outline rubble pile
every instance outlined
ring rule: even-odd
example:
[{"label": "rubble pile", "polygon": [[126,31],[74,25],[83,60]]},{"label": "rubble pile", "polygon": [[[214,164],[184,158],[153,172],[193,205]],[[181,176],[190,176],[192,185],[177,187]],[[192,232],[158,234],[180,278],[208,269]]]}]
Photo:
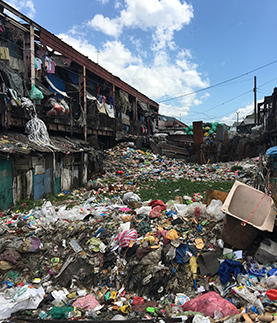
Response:
[{"label": "rubble pile", "polygon": [[179,161],[136,150],[128,145],[123,144],[106,151],[104,174],[99,179],[89,182],[87,189],[73,192],[75,196],[74,204],[70,199],[62,205],[56,205],[46,200],[43,205],[24,212],[17,210],[1,213],[0,240],[0,319],[12,321],[27,319],[115,320],[180,318],[184,321],[191,319],[195,322],[215,320],[229,321],[262,320],[264,315],[271,322],[276,311],[277,287],[277,250],[271,236],[265,237],[262,231],[250,248],[238,250],[225,243],[220,235],[227,216],[221,210],[224,198],[203,199],[202,195],[186,196],[176,196],[174,200],[163,201],[159,198],[143,201],[137,192],[142,179],[158,181],[165,178],[184,178],[209,181],[226,180],[251,182],[257,160],[248,160],[239,164],[233,163],[206,165],[185,164]]}]

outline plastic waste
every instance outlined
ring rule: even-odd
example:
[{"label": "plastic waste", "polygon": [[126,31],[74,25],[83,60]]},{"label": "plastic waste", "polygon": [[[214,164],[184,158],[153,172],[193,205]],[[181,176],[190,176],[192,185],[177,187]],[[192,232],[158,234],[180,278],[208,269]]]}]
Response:
[{"label": "plastic waste", "polygon": [[132,192],[127,192],[129,193],[125,193],[123,197],[123,201],[126,205],[128,202],[135,201],[139,201],[141,200],[139,196],[136,194]]},{"label": "plastic waste", "polygon": [[215,221],[220,221],[224,219],[225,215],[221,210],[221,208],[223,204],[221,200],[218,200],[212,199],[211,202],[206,209],[207,214],[213,218],[217,220]]},{"label": "plastic waste", "polygon": [[66,295],[63,290],[57,290],[56,292],[56,290],[51,293],[52,297],[53,295],[54,300],[52,302],[54,306],[61,306],[66,304],[66,297],[67,299]]},{"label": "plastic waste", "polygon": [[243,300],[245,302],[246,306],[246,307],[255,306],[260,314],[263,314],[264,310],[264,308],[260,299],[258,297],[261,295],[258,293],[252,293],[248,290],[246,286],[241,286],[237,287],[233,287],[232,289],[232,293]]},{"label": "plastic waste", "polygon": [[275,274],[269,277],[267,277],[266,283],[268,288],[270,289],[275,288],[277,288],[277,274]]},{"label": "plastic waste", "polygon": [[236,307],[231,303],[225,299],[223,298],[215,292],[209,292],[204,294],[196,297],[183,305],[182,307],[184,311],[195,311],[203,313],[207,316],[209,316],[213,317],[214,315],[215,310],[216,310],[220,311],[223,315],[223,317],[234,314],[238,314],[239,313]]},{"label": "plastic waste", "polygon": [[190,300],[190,298],[184,294],[182,293],[177,293],[175,297],[175,304],[179,306],[182,306],[183,305]]},{"label": "plastic waste", "polygon": [[30,94],[29,93],[30,100],[38,101],[43,99],[44,97],[43,93],[34,85],[33,85],[31,89]]},{"label": "plastic waste", "polygon": [[277,300],[277,289],[271,289],[267,291],[266,294],[270,300],[275,301]]},{"label": "plastic waste", "polygon": [[194,256],[192,256],[189,261],[190,268],[192,275],[194,283],[194,288],[197,289],[197,281],[196,283],[197,275],[197,258]]},{"label": "plastic waste", "polygon": [[200,202],[195,202],[191,204],[187,207],[187,213],[186,215],[191,217],[195,216],[195,210],[197,207],[197,215],[199,216],[206,217],[206,205]]}]

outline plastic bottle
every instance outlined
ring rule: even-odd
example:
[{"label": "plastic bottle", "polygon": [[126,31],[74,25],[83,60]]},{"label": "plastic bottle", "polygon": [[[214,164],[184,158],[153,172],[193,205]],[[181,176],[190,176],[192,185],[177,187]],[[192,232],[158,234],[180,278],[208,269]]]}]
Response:
[{"label": "plastic bottle", "polygon": [[197,258],[195,256],[191,256],[190,260],[189,261],[190,268],[194,283],[195,290],[196,288],[197,290],[197,285],[196,281],[197,277]]}]

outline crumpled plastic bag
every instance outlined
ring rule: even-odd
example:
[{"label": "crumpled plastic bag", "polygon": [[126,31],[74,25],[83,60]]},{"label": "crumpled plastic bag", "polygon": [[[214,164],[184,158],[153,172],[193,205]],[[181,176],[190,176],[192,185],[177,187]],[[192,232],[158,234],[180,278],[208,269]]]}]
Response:
[{"label": "crumpled plastic bag", "polygon": [[123,314],[132,313],[132,309],[131,305],[124,305],[120,307],[119,306],[118,311],[123,313]]},{"label": "crumpled plastic bag", "polygon": [[179,238],[177,231],[174,229],[169,230],[166,234],[166,238],[172,241],[174,241],[174,240]]},{"label": "crumpled plastic bag", "polygon": [[199,314],[196,314],[193,318],[192,323],[210,323],[210,319],[207,317],[203,316]]},{"label": "crumpled plastic bag", "polygon": [[136,194],[132,192],[127,192],[129,193],[125,193],[123,197],[123,201],[126,205],[128,202],[135,201],[141,201],[141,198]]},{"label": "crumpled plastic bag", "polygon": [[143,302],[145,302],[143,297],[138,296],[134,296],[136,297],[133,297],[132,305],[141,305],[145,303]]},{"label": "crumpled plastic bag", "polygon": [[142,214],[147,215],[149,215],[152,209],[152,207],[150,206],[143,206],[138,209],[136,209],[136,214],[138,215]]},{"label": "crumpled plastic bag", "polygon": [[212,199],[210,204],[209,205],[206,209],[207,214],[213,218],[217,220],[215,221],[220,221],[224,219],[225,215],[221,210],[221,208],[223,204],[221,200],[218,200]]},{"label": "crumpled plastic bag", "polygon": [[184,204],[175,203],[175,205],[174,203],[170,209],[171,210],[176,211],[179,215],[184,216],[186,216],[188,209],[188,205]]},{"label": "crumpled plastic bag", "polygon": [[4,293],[0,293],[0,319],[6,319],[10,317],[12,313],[14,313],[21,310],[33,309],[37,309],[40,303],[44,298],[45,293],[43,287],[39,287],[38,289],[32,288],[28,288],[25,293],[24,293],[17,298],[16,302],[8,301],[4,298]]},{"label": "crumpled plastic bag", "polygon": [[189,311],[189,310],[198,312],[203,313],[207,316],[214,317],[214,314],[216,310],[217,310],[223,314],[223,318],[229,315],[238,314],[239,312],[235,305],[223,298],[218,294],[217,293],[212,291],[202,295],[198,296],[181,306],[182,307],[184,311]]},{"label": "crumpled plastic bag", "polygon": [[0,261],[0,270],[3,271],[7,271],[12,268],[12,264],[6,261]]},{"label": "crumpled plastic bag", "polygon": [[198,208],[199,212],[199,216],[204,217],[206,217],[206,205],[202,204],[204,203],[197,202],[195,202],[187,206],[187,212],[186,216],[193,217],[195,216],[195,209]]},{"label": "crumpled plastic bag", "polygon": [[17,262],[21,257],[20,253],[13,249],[6,249],[0,256],[0,260],[2,261],[6,261],[15,265]]},{"label": "crumpled plastic bag", "polygon": [[68,317],[69,313],[73,311],[73,307],[69,306],[63,306],[61,307],[52,307],[47,316],[51,316],[52,319],[68,319]]},{"label": "crumpled plastic bag", "polygon": [[273,275],[269,277],[267,277],[266,284],[267,282],[267,286],[269,289],[276,288],[277,288],[277,275],[273,274],[275,275]]},{"label": "crumpled plastic bag", "polygon": [[140,264],[143,265],[151,265],[156,264],[160,261],[162,250],[162,248],[155,249],[157,250],[152,251],[146,255],[140,260]]},{"label": "crumpled plastic bag", "polygon": [[157,218],[161,216],[162,207],[158,205],[154,207],[153,207],[150,213],[150,217],[153,218]]},{"label": "crumpled plastic bag", "polygon": [[30,94],[29,96],[30,100],[38,101],[43,99],[44,97],[43,93],[34,85],[33,85],[31,89]]},{"label": "crumpled plastic bag", "polygon": [[104,253],[106,249],[106,245],[98,238],[93,237],[90,239],[85,243],[89,244],[90,247],[91,245],[91,249],[95,252],[99,252]]}]

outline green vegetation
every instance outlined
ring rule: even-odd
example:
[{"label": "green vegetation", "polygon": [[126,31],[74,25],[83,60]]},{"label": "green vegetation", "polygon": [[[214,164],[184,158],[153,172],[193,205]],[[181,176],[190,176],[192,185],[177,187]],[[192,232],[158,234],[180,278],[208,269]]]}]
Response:
[{"label": "green vegetation", "polygon": [[140,189],[135,192],[140,196],[142,200],[155,199],[160,199],[165,202],[168,200],[173,199],[177,196],[185,196],[183,195],[193,196],[194,193],[200,193],[204,197],[206,189],[210,188],[228,193],[233,185],[234,181],[211,182],[201,181],[192,181],[184,179],[177,180],[163,180],[156,182],[152,181],[144,184]]},{"label": "green vegetation", "polygon": [[11,208],[15,211],[19,210],[20,212],[24,211],[28,211],[36,207],[38,207],[42,206],[45,201],[51,201],[51,203],[56,205],[63,204],[65,203],[63,202],[69,200],[72,200],[70,201],[78,199],[69,193],[67,194],[54,194],[48,195],[44,198],[39,200],[35,200],[31,198],[22,200]]},{"label": "green vegetation", "polygon": [[11,208],[15,211],[20,210],[18,211],[30,210],[36,207],[42,206],[43,202],[42,200],[26,199],[28,198],[22,200]]}]

